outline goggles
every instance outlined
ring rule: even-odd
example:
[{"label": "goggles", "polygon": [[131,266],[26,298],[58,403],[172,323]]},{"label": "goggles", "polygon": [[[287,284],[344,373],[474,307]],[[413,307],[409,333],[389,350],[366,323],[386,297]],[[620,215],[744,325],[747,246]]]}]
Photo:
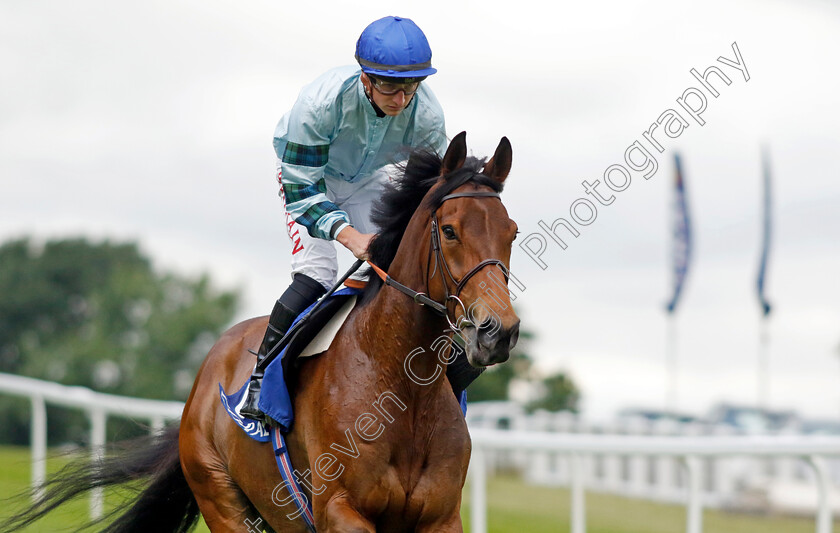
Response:
[{"label": "goggles", "polygon": [[368,75],[372,85],[379,93],[388,96],[394,95],[400,91],[403,91],[404,95],[407,97],[414,95],[418,89],[422,80],[405,83],[396,83],[389,81],[384,81],[373,76]]}]

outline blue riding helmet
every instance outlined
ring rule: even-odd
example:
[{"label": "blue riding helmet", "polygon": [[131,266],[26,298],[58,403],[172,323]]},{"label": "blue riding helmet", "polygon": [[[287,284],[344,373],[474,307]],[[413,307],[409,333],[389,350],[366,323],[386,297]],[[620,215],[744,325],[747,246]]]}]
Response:
[{"label": "blue riding helmet", "polygon": [[438,71],[430,66],[432,53],[426,37],[420,28],[411,20],[407,18],[389,16],[375,21],[366,27],[356,43],[356,58],[364,73],[392,78],[410,78],[430,76]]}]

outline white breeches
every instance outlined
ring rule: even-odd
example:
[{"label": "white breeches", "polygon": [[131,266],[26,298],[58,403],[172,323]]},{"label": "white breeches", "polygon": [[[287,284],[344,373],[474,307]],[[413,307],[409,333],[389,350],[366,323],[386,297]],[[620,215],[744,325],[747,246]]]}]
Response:
[{"label": "white breeches", "polygon": [[[285,209],[285,200],[281,185],[280,194],[286,219],[287,233],[292,245],[292,276],[296,273],[302,273],[317,281],[328,289],[332,287],[337,277],[339,261],[339,255],[355,260],[349,251],[339,244],[337,254],[335,241],[328,241],[310,236],[306,228],[295,222]],[[331,180],[326,181],[326,197],[349,215],[350,222],[356,230],[362,233],[375,233],[379,230],[373,225],[370,219],[372,205],[381,195],[385,183],[392,179],[397,171],[392,164],[381,169],[362,184]],[[366,280],[368,268],[362,267],[350,279]],[[279,159],[277,177],[282,180]]]}]

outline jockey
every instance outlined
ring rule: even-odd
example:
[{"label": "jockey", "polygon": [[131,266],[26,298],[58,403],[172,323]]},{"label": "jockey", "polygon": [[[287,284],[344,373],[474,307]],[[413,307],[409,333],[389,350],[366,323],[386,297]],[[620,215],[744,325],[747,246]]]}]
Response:
[{"label": "jockey", "polygon": [[[412,20],[399,17],[384,17],[367,26],[356,43],[356,59],[360,67],[341,67],[328,71],[303,89],[293,107],[277,124],[273,141],[277,159],[277,177],[286,215],[287,233],[292,242],[292,283],[275,303],[264,338],[258,351],[258,362],[283,337],[297,315],[318,299],[335,283],[338,267],[333,241],[337,241],[360,259],[367,259],[367,248],[376,231],[370,220],[371,205],[380,195],[393,164],[405,158],[411,148],[425,148],[443,155],[447,144],[443,111],[431,90],[421,82],[437,71],[431,65],[431,50],[424,34]],[[240,413],[258,421],[264,417],[257,406],[263,373],[256,371],[252,374],[247,399]],[[366,274],[357,272],[345,285],[365,278]]]}]

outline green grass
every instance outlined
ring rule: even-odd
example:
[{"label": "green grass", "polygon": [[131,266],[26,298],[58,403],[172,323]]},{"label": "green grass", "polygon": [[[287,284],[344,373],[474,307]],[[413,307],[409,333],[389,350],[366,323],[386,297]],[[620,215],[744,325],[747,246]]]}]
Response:
[{"label": "green grass", "polygon": [[[0,525],[9,516],[26,507],[30,501],[26,496],[22,498],[18,496],[28,489],[31,476],[30,452],[28,448],[0,446]],[[85,496],[70,502],[49,514],[42,520],[23,530],[27,533],[74,531],[88,520],[89,512],[89,496]],[[51,450],[47,464],[47,476],[51,475],[58,471],[70,460],[79,456],[60,456]],[[131,490],[107,490],[105,500],[105,512],[111,510],[128,495],[133,494]],[[196,532],[210,532],[202,521]]]},{"label": "green grass", "polygon": [[[489,480],[487,493],[489,533],[563,533],[569,531],[570,498],[568,489],[529,486],[516,479],[508,477],[496,477]],[[676,533],[685,531],[685,510],[683,506],[658,504],[608,495],[586,493],[587,533]],[[812,533],[815,529],[814,520],[774,516],[755,516],[706,510],[703,517],[704,533]],[[29,450],[25,448],[0,447],[0,498],[5,499],[26,489],[30,478]],[[83,523],[88,515],[88,498],[84,497],[67,505],[25,531],[29,533],[71,531]],[[0,520],[29,503],[25,498],[14,503],[0,502]],[[462,512],[465,530],[469,532],[469,486],[464,493]],[[106,491],[106,511],[120,500],[120,493]],[[48,473],[55,473],[67,460],[55,458],[48,461]],[[208,532],[207,527],[202,522],[197,532]],[[840,527],[840,523],[835,523],[835,530]]]}]

